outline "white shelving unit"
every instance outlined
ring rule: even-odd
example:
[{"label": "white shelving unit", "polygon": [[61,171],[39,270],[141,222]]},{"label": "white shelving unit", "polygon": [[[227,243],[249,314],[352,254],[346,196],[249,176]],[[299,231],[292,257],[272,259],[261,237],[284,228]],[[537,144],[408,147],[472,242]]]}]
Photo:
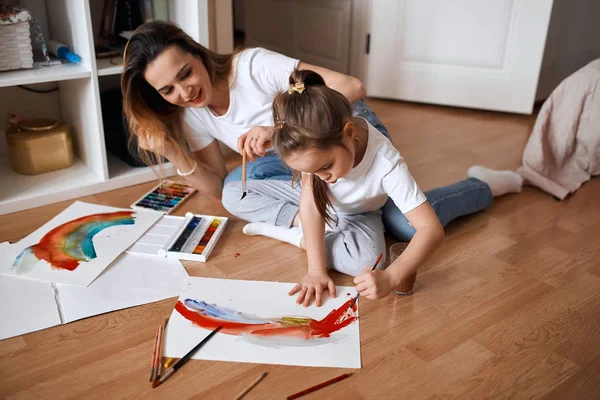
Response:
[{"label": "white shelving unit", "polygon": [[[45,116],[44,111],[58,107],[58,117],[70,125],[76,159],[70,168],[34,176],[21,175],[12,171],[7,154],[0,151],[0,215],[11,213],[51,203],[154,180],[157,176],[153,169],[148,167],[134,168],[106,151],[100,99],[100,76],[119,75],[124,71],[122,65],[112,65],[109,59],[96,60],[94,50],[94,32],[97,32],[104,0],[46,0],[46,6],[50,36],[72,47],[73,51],[82,57],[82,62],[76,65],[60,65],[41,69],[0,72],[0,104],[11,104],[10,96],[15,93],[12,88],[18,85],[27,85],[43,83],[57,83],[59,93],[52,99],[58,99],[58,106],[49,107],[44,98],[39,98],[37,105],[21,105],[25,109],[39,111],[39,116]],[[208,46],[208,0],[163,0],[168,2],[170,20],[176,23],[201,44]],[[168,163],[163,166],[165,174],[172,175],[175,169]]]}]

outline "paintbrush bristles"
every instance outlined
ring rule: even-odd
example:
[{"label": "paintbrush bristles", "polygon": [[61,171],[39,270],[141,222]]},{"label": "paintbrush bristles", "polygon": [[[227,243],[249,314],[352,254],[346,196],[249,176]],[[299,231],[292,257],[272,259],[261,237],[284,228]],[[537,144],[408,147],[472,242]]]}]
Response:
[{"label": "paintbrush bristles", "polygon": [[247,193],[246,186],[246,172],[247,154],[245,150],[246,149],[243,149],[242,158],[242,192],[243,192],[242,196],[240,200],[244,199],[244,196],[245,198]]},{"label": "paintbrush bristles", "polygon": [[[374,271],[382,258],[383,254],[380,254],[377,259],[371,270],[372,271]],[[358,298],[360,295],[360,293],[357,293],[357,294],[352,302],[349,307],[349,309],[353,309],[352,308],[358,299]]]}]

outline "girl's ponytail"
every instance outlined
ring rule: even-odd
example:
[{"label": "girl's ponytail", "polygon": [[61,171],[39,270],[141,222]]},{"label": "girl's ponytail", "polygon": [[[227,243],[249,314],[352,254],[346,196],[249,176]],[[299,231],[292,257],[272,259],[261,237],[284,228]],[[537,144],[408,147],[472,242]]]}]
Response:
[{"label": "girl's ponytail", "polygon": [[[273,103],[273,118],[275,129],[273,137],[273,145],[278,154],[284,159],[293,153],[311,148],[325,149],[334,146],[343,146],[343,131],[345,124],[352,118],[352,108],[346,98],[340,93],[326,86],[325,82],[321,75],[311,70],[294,70],[290,76],[288,89],[277,94]],[[330,212],[331,206],[328,185],[313,173],[311,180],[314,200],[318,211],[327,223],[335,221]]]}]

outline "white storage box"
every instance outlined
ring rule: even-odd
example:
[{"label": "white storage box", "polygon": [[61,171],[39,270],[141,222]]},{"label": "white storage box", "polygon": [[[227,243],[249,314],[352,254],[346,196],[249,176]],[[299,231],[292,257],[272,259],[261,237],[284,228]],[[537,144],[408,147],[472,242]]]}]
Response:
[{"label": "white storage box", "polygon": [[29,19],[29,13],[20,13],[16,14],[8,14],[9,18],[0,20],[0,71],[13,70],[27,68],[33,68],[33,54],[31,42]]}]

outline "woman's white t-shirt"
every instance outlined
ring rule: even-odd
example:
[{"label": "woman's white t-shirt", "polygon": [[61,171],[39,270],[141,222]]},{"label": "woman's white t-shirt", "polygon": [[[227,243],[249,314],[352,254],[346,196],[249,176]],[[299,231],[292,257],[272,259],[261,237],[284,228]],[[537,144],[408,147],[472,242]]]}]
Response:
[{"label": "woman's white t-shirt", "polygon": [[368,122],[368,139],[366,151],[360,163],[349,172],[345,177],[339,178],[335,184],[328,184],[333,208],[337,214],[359,214],[380,209],[385,203],[389,196],[402,213],[407,213],[427,200],[409,171],[407,165],[399,152],[387,138]]},{"label": "woman's white t-shirt", "polygon": [[272,111],[272,103],[277,93],[288,88],[290,75],[297,66],[299,61],[277,53],[261,48],[251,48],[243,51],[234,57],[230,94],[230,103],[227,112],[221,116],[215,116],[207,107],[199,108],[186,107],[182,115],[182,129],[186,140],[191,150],[196,151],[206,147],[216,138],[237,153],[237,138],[256,126],[273,126]]}]

